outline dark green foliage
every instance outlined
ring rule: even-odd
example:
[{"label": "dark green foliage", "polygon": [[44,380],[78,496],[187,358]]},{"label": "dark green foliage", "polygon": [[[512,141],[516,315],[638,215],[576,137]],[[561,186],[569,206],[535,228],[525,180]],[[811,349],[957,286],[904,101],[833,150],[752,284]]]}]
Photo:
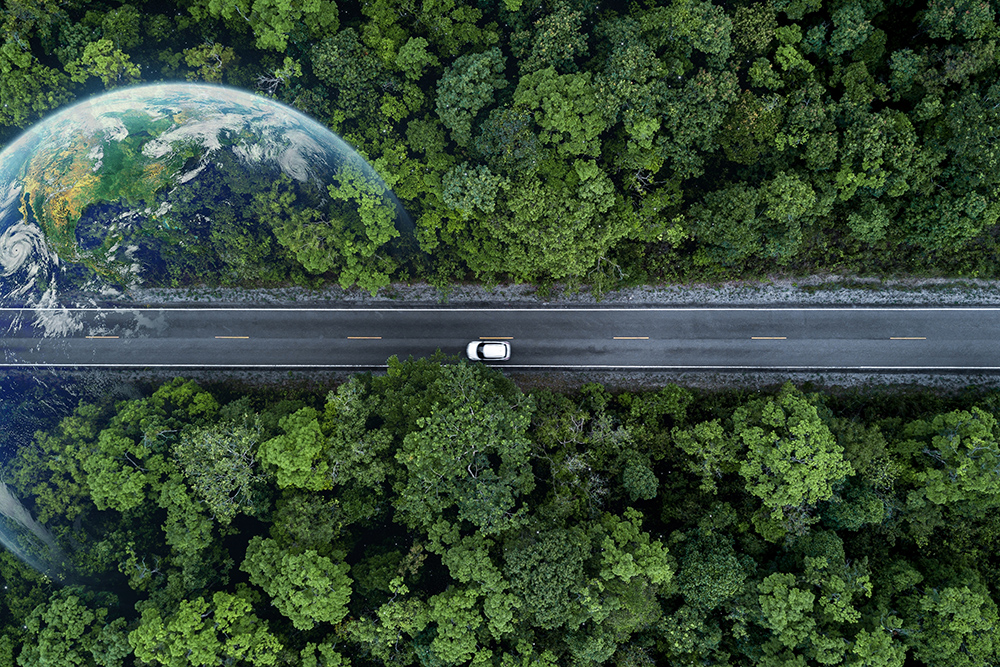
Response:
[{"label": "dark green foliage", "polygon": [[383,0],[340,6],[330,0],[195,0],[155,9],[119,1],[101,5],[18,0],[0,18],[5,37],[0,50],[0,143],[44,114],[105,87],[182,77],[261,89],[311,114],[359,149],[396,193],[416,226],[408,250],[389,243],[395,231],[379,194],[350,190],[331,212],[323,195],[289,216],[277,195],[264,206],[252,207],[253,195],[268,195],[272,179],[243,188],[220,181],[190,201],[174,203],[165,225],[136,231],[137,240],[154,235],[162,263],[145,278],[159,284],[356,284],[372,291],[398,279],[517,281],[569,280],[592,284],[597,292],[622,283],[758,277],[779,271],[995,276],[998,176],[997,7],[980,0],[921,0],[895,3],[806,0],[725,3],[700,0],[666,0],[604,7],[593,1],[485,0]]},{"label": "dark green foliage", "polygon": [[528,396],[493,368],[440,358],[391,362],[385,375],[357,375],[324,394],[222,396],[179,378],[142,397],[110,405],[83,404],[8,464],[13,485],[56,537],[72,586],[59,589],[6,553],[0,560],[0,662],[26,667],[237,664],[378,665],[508,665],[617,664],[977,667],[998,661],[995,550],[999,548],[996,396],[971,392],[959,397],[864,392],[806,393],[790,384],[761,393],[698,393],[671,385],[655,391],[613,394],[597,383],[585,384],[574,397],[541,390]]}]

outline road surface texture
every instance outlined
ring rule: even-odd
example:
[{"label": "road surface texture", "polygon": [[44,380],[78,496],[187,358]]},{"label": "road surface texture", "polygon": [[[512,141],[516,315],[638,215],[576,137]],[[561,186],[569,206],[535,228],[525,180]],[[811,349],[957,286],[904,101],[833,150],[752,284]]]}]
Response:
[{"label": "road surface texture", "polygon": [[0,365],[11,367],[250,368],[383,368],[389,355],[425,357],[439,349],[450,355],[461,354],[469,340],[504,339],[511,341],[512,358],[499,366],[528,369],[769,370],[926,371],[939,372],[1000,371],[1000,308],[703,308],[681,307],[651,308],[562,307],[558,308],[212,308],[166,308],[0,309],[3,357]]}]

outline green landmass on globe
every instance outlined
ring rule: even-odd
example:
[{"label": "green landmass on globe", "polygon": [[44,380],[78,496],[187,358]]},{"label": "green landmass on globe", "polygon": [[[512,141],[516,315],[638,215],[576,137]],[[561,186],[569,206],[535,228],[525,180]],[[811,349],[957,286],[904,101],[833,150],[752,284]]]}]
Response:
[{"label": "green landmass on globe", "polygon": [[[101,277],[120,285],[167,284],[213,281],[229,284],[303,282],[322,274],[334,274],[342,285],[378,289],[398,265],[383,247],[397,236],[401,211],[380,176],[340,138],[308,117],[269,98],[219,86],[177,83],[119,89],[77,104],[35,126],[0,154],[0,191],[17,195],[0,201],[0,230],[7,234],[6,244],[32,238],[31,250],[18,247],[4,249],[4,280],[15,283],[31,274],[43,285],[55,269],[37,263],[86,267],[92,274],[79,280]],[[24,285],[5,285],[4,295],[23,289]],[[17,272],[21,262],[29,262],[30,271]]]}]

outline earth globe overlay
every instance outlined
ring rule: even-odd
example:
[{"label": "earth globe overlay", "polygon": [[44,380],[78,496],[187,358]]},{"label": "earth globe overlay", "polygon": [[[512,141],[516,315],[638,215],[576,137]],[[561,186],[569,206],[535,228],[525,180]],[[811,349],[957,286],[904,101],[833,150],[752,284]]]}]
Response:
[{"label": "earth globe overlay", "polygon": [[239,90],[214,85],[171,83],[118,89],[75,104],[33,126],[0,153],[0,305],[27,306],[67,302],[73,295],[97,294],[151,281],[162,284],[183,273],[237,268],[256,252],[258,264],[266,265],[269,240],[252,205],[279,181],[301,201],[325,200],[327,183],[346,168],[392,197],[377,173],[345,142],[311,118],[276,101]]}]

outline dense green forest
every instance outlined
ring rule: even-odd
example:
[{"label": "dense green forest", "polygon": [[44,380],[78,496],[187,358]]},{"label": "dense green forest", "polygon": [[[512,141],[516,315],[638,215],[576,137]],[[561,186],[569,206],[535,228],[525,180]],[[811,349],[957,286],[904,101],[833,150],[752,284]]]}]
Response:
[{"label": "dense green forest", "polygon": [[41,431],[4,468],[4,480],[46,528],[26,551],[45,576],[4,552],[0,558],[0,666],[63,667],[303,665],[543,666],[570,665],[985,667],[1000,664],[1000,621],[997,609],[1000,536],[1000,393],[817,392],[788,384],[770,391],[697,392],[671,385],[656,391],[614,393],[591,383],[572,396],[541,389],[526,394],[494,368],[439,358],[390,362],[386,374],[358,374],[333,389],[236,391],[177,378],[136,399],[82,402],[69,417]]},{"label": "dense green forest", "polygon": [[[76,0],[5,0],[0,56],[0,144],[50,111],[103,89],[139,82],[184,79],[225,83],[271,95],[314,116],[361,151],[383,176],[415,221],[420,251],[402,259],[384,249],[371,255],[367,270],[396,279],[585,282],[596,286],[825,270],[888,274],[996,276],[1000,173],[1000,89],[996,0],[789,0],[722,2],[695,0],[643,0],[629,5],[585,0],[383,0],[337,4],[332,0],[183,0],[123,3]],[[319,283],[338,280],[336,271],[311,275],[271,232],[285,223],[265,216],[255,243],[218,237],[200,267],[187,260],[176,281]],[[235,273],[223,258],[242,247]]]}]

